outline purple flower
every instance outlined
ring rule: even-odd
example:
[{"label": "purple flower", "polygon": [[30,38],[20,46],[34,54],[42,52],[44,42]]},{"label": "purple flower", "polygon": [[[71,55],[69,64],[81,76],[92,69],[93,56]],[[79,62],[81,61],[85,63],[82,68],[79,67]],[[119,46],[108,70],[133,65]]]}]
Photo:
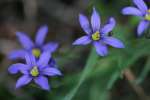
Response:
[{"label": "purple flower", "polygon": [[92,43],[95,47],[98,54],[102,56],[106,56],[108,53],[108,49],[107,45],[109,45],[116,48],[124,48],[124,44],[119,40],[111,36],[108,36],[108,33],[112,31],[115,26],[116,23],[114,18],[111,17],[108,22],[107,24],[102,27],[101,24],[101,22],[100,17],[98,13],[95,9],[96,8],[93,8],[93,12],[91,18],[91,27],[87,18],[87,17],[82,14],[79,15],[79,21],[82,28],[85,32],[86,34],[87,35],[83,36],[75,41],[73,44],[74,45],[86,45],[90,43]]},{"label": "purple flower", "polygon": [[60,71],[57,68],[49,66],[48,63],[51,57],[50,53],[46,51],[47,52],[43,52],[39,58],[39,59],[37,62],[35,57],[31,54],[26,53],[25,57],[26,61],[26,64],[19,63],[11,65],[8,70],[11,74],[17,74],[15,73],[19,70],[23,75],[23,76],[19,78],[16,84],[16,88],[19,88],[30,83],[33,79],[35,83],[39,85],[42,89],[46,90],[50,90],[50,86],[49,86],[47,77],[57,76],[58,75],[62,75]]},{"label": "purple flower", "polygon": [[139,23],[137,31],[139,37],[140,36],[141,36],[143,32],[147,29],[150,23],[150,8],[149,10],[146,4],[145,4],[143,0],[133,0],[133,3],[138,7],[136,8],[137,7],[132,7],[130,6],[123,9],[122,12],[124,15],[133,15],[137,16],[141,18],[141,22]]},{"label": "purple flower", "polygon": [[19,41],[23,47],[23,49],[12,51],[8,56],[8,58],[13,60],[14,59],[20,58],[24,58],[26,52],[31,52],[37,59],[40,56],[43,51],[49,51],[51,53],[55,51],[57,49],[58,45],[59,44],[52,42],[48,42],[50,43],[44,44],[44,42],[45,38],[48,32],[48,27],[46,26],[42,26],[42,28],[41,26],[37,32],[37,35],[35,39],[35,43],[33,43],[33,42],[25,33],[21,32],[16,32],[17,38],[18,36]]}]

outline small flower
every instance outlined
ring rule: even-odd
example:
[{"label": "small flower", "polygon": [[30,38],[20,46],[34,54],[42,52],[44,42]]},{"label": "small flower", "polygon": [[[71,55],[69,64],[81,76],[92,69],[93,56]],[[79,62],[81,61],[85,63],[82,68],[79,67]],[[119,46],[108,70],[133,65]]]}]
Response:
[{"label": "small flower", "polygon": [[20,58],[24,58],[26,52],[31,52],[36,58],[40,57],[40,56],[43,51],[49,51],[51,53],[55,51],[57,49],[58,45],[59,44],[52,42],[48,42],[50,43],[44,44],[44,42],[45,38],[48,32],[48,28],[47,26],[44,26],[40,27],[37,33],[37,35],[35,39],[35,43],[33,43],[33,42],[25,33],[21,32],[16,32],[17,38],[18,36],[19,41],[23,47],[23,49],[12,51],[8,56],[8,58],[13,60],[14,59]]},{"label": "small flower", "polygon": [[126,7],[122,10],[122,13],[125,15],[133,15],[137,16],[141,18],[141,21],[138,26],[137,30],[138,36],[141,36],[143,33],[148,27],[150,23],[150,8],[149,10],[146,4],[145,4],[143,0],[133,0],[133,2],[137,7],[138,8],[134,7],[130,7],[132,6]]},{"label": "small flower", "polygon": [[74,45],[86,45],[90,43],[92,43],[95,47],[98,54],[102,56],[106,56],[108,54],[107,45],[114,46],[112,47],[119,48],[124,48],[124,47],[123,43],[119,40],[113,37],[109,36],[108,37],[108,33],[112,31],[115,26],[116,23],[114,18],[111,17],[106,25],[103,26],[105,27],[101,27],[101,22],[100,17],[98,13],[95,9],[94,7],[93,9],[93,13],[91,17],[91,27],[87,18],[87,17],[82,14],[79,15],[79,21],[82,28],[85,32],[86,34],[87,35],[83,36],[75,41],[73,44]]},{"label": "small flower", "polygon": [[11,74],[16,74],[17,71],[18,73],[18,69],[23,75],[23,76],[19,78],[16,84],[16,88],[19,88],[30,83],[33,79],[35,83],[39,85],[42,89],[46,90],[50,90],[50,86],[49,86],[47,77],[58,76],[62,75],[60,71],[57,68],[49,66],[48,63],[51,57],[50,53],[48,52],[43,52],[40,57],[38,61],[36,61],[37,59],[31,54],[26,54],[25,58],[26,60],[26,64],[19,63],[11,65],[8,70]]}]

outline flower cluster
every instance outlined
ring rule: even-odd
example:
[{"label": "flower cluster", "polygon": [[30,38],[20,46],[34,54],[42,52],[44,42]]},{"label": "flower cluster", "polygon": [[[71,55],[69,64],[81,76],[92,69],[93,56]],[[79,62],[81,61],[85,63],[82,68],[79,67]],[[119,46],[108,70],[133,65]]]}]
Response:
[{"label": "flower cluster", "polygon": [[[12,74],[22,73],[24,75],[20,78],[19,78],[16,84],[16,88],[19,88],[31,82],[32,80],[37,84],[43,89],[46,90],[50,90],[50,88],[47,77],[60,76],[62,75],[60,71],[58,70],[57,65],[55,61],[51,56],[53,52],[57,49],[58,45],[58,44],[54,42],[50,42],[44,45],[44,41],[46,36],[48,32],[48,27],[46,26],[42,26],[38,31],[35,40],[35,44],[25,33],[21,32],[16,32],[16,34],[23,48],[18,50],[12,51],[8,56],[8,58],[12,60],[17,59],[24,59],[26,63],[20,63],[12,64],[8,69],[8,71]],[[91,22],[89,22],[87,17],[85,15],[81,14],[79,16],[79,21],[82,28],[86,34],[86,35],[78,39],[73,42],[73,45],[82,45],[93,44],[96,49],[96,52],[101,56],[106,56],[108,53],[108,46],[111,46],[117,48],[123,48],[125,47],[123,43],[118,39],[109,35],[112,31],[116,25],[116,20],[112,17],[110,17],[107,23],[108,24],[106,24],[102,26],[101,23],[101,19],[99,14],[94,7],[93,10],[91,18]],[[150,10],[146,5],[143,0],[133,0],[134,4],[138,7],[137,8],[133,7],[127,7],[122,10],[123,15],[133,15],[138,16],[142,19],[138,27],[137,32],[139,36],[143,33],[145,29],[147,29],[150,23]]]},{"label": "flower cluster", "polygon": [[16,88],[20,88],[20,87],[25,85],[29,83],[33,79],[37,85],[38,84],[42,89],[47,90],[51,89],[50,88],[46,76],[52,77],[53,76],[60,76],[61,74],[61,73],[56,66],[57,66],[54,59],[51,56],[52,53],[57,49],[58,45],[57,43],[51,42],[48,43],[44,45],[44,41],[47,33],[48,32],[48,28],[47,26],[43,26],[38,30],[35,42],[34,44],[31,39],[24,33],[20,32],[16,32],[16,34],[19,40],[23,47],[23,49],[12,51],[8,56],[8,58],[13,60],[16,59],[20,58],[21,59],[25,59],[25,64],[21,63],[14,64],[9,67],[8,71],[12,74],[16,74],[19,72],[20,72],[24,75],[17,81]]},{"label": "flower cluster", "polygon": [[137,7],[138,8],[134,7],[130,7],[132,6],[124,8],[122,11],[123,14],[126,15],[133,15],[137,16],[141,18],[141,22],[139,23],[137,31],[139,37],[140,36],[141,36],[145,30],[149,27],[150,21],[150,10],[144,2],[143,0],[133,0],[133,2]]}]

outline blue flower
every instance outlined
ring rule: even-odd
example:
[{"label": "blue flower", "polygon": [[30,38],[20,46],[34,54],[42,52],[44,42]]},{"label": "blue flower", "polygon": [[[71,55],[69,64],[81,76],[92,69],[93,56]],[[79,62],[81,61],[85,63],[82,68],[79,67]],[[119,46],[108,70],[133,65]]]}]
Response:
[{"label": "blue flower", "polygon": [[42,28],[41,26],[37,32],[37,35],[35,39],[35,43],[33,43],[33,42],[25,33],[21,32],[16,32],[17,38],[18,36],[19,41],[23,47],[23,49],[16,50],[11,52],[8,56],[8,58],[14,60],[12,59],[23,58],[25,57],[25,53],[27,52],[31,52],[36,58],[40,57],[41,53],[44,51],[49,51],[51,53],[55,51],[57,49],[58,45],[58,44],[54,42],[50,42],[46,44],[44,44],[44,41],[46,36],[48,32],[48,27],[46,26],[42,26]]},{"label": "blue flower", "polygon": [[112,47],[119,48],[124,48],[124,44],[119,40],[111,36],[108,36],[108,33],[112,31],[115,26],[116,23],[114,18],[111,17],[108,22],[107,24],[102,27],[101,26],[101,22],[100,17],[98,13],[95,9],[96,8],[93,8],[93,12],[91,18],[91,27],[87,18],[87,17],[82,14],[79,15],[79,21],[81,26],[84,31],[85,31],[86,35],[81,37],[82,38],[77,39],[73,44],[74,45],[86,45],[90,43],[91,43],[95,46],[97,53],[101,56],[106,56],[108,54],[108,50],[107,45],[114,46]]},{"label": "blue flower", "polygon": [[133,15],[137,16],[141,18],[141,20],[138,26],[137,30],[138,36],[141,36],[143,33],[148,27],[150,23],[150,8],[149,10],[146,4],[145,4],[143,0],[133,0],[133,2],[137,7],[138,8],[134,7],[128,6],[130,7],[125,7],[122,11],[123,14],[126,15]]},{"label": "blue flower", "polygon": [[16,74],[18,71],[22,73],[23,75],[23,76],[19,78],[16,84],[16,88],[19,88],[30,83],[32,80],[37,84],[43,89],[46,90],[50,90],[50,86],[49,86],[47,77],[59,76],[62,75],[60,71],[57,68],[49,66],[49,64],[48,63],[51,57],[51,54],[47,51],[45,52],[43,52],[39,58],[39,60],[38,60],[31,54],[26,53],[25,56],[26,64],[20,63],[14,64],[9,67],[8,71],[12,74]]}]

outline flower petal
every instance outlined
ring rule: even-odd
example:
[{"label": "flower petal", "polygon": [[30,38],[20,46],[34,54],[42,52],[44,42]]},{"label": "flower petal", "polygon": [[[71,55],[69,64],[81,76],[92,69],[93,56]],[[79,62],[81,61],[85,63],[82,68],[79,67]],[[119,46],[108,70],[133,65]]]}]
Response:
[{"label": "flower petal", "polygon": [[44,77],[44,76],[40,76],[34,79],[35,83],[39,85],[42,89],[46,90],[50,90],[50,89],[47,78]]},{"label": "flower petal", "polygon": [[112,47],[119,48],[124,48],[124,44],[119,40],[113,37],[105,37],[103,41],[105,42],[103,43],[105,43],[112,46]]},{"label": "flower petal", "polygon": [[51,76],[62,75],[60,71],[56,68],[52,67],[54,68],[51,67],[47,67],[43,69],[42,72],[45,76],[46,75]]},{"label": "flower petal", "polygon": [[82,14],[80,14],[79,17],[79,21],[82,28],[87,34],[90,34],[92,32],[90,26],[89,22],[87,17]]},{"label": "flower petal", "polygon": [[28,74],[27,70],[30,68],[26,65],[21,63],[16,63],[18,64],[14,64],[9,67],[8,70],[11,74],[15,74],[19,72],[20,71],[24,74]]},{"label": "flower petal", "polygon": [[106,45],[101,43],[100,40],[99,42],[95,42],[93,43],[96,49],[96,52],[101,56],[106,56],[108,54],[108,50]]},{"label": "flower petal", "polygon": [[148,9],[147,5],[145,4],[143,0],[133,0],[133,1],[138,8],[144,13],[142,14],[146,13],[146,12]]},{"label": "flower petal", "polygon": [[143,22],[142,20],[138,26],[138,30],[137,28],[138,37],[139,35],[140,37],[145,30],[146,29],[148,28],[149,24],[149,22],[145,20],[143,20]]},{"label": "flower petal", "polygon": [[36,60],[35,56],[32,55],[32,53],[26,53],[25,58],[27,64],[31,66],[35,66],[36,64]]},{"label": "flower petal", "polygon": [[93,8],[93,12],[91,18],[91,22],[93,30],[93,33],[100,30],[100,23],[101,23],[99,14],[98,13],[95,8]]},{"label": "flower petal", "polygon": [[37,65],[42,67],[45,66],[43,67],[47,66],[49,61],[51,57],[51,53],[47,51],[44,51],[41,55],[38,62],[37,61]]},{"label": "flower petal", "polygon": [[48,32],[48,26],[45,25],[45,26],[40,27],[37,33],[36,38],[36,44],[39,46],[41,46],[43,43]]},{"label": "flower petal", "polygon": [[26,51],[24,50],[15,50],[11,52],[6,56],[10,59],[13,60],[20,58],[23,59],[25,58]]},{"label": "flower petal", "polygon": [[43,51],[50,51],[51,53],[55,51],[56,51],[56,50],[58,47],[58,43],[52,42],[51,42],[47,43],[47,44],[43,46]]},{"label": "flower petal", "polygon": [[88,36],[83,36],[81,37],[74,42],[73,41],[73,45],[86,45],[90,43],[91,41],[90,37]]},{"label": "flower petal", "polygon": [[108,24],[107,24],[102,28],[101,33],[106,34],[112,31],[116,24],[116,22],[114,18],[112,17],[111,17],[108,22]]},{"label": "flower petal", "polygon": [[17,82],[16,84],[16,88],[19,88],[29,83],[30,81],[31,83],[32,78],[30,76],[26,75],[25,75],[21,77],[20,77]]},{"label": "flower petal", "polygon": [[34,45],[31,39],[24,33],[20,32],[16,32],[16,34],[22,46],[26,49],[31,49]]},{"label": "flower petal", "polygon": [[134,7],[127,7],[122,10],[122,14],[127,15],[132,15],[139,16],[143,16],[142,12],[138,9]]}]

